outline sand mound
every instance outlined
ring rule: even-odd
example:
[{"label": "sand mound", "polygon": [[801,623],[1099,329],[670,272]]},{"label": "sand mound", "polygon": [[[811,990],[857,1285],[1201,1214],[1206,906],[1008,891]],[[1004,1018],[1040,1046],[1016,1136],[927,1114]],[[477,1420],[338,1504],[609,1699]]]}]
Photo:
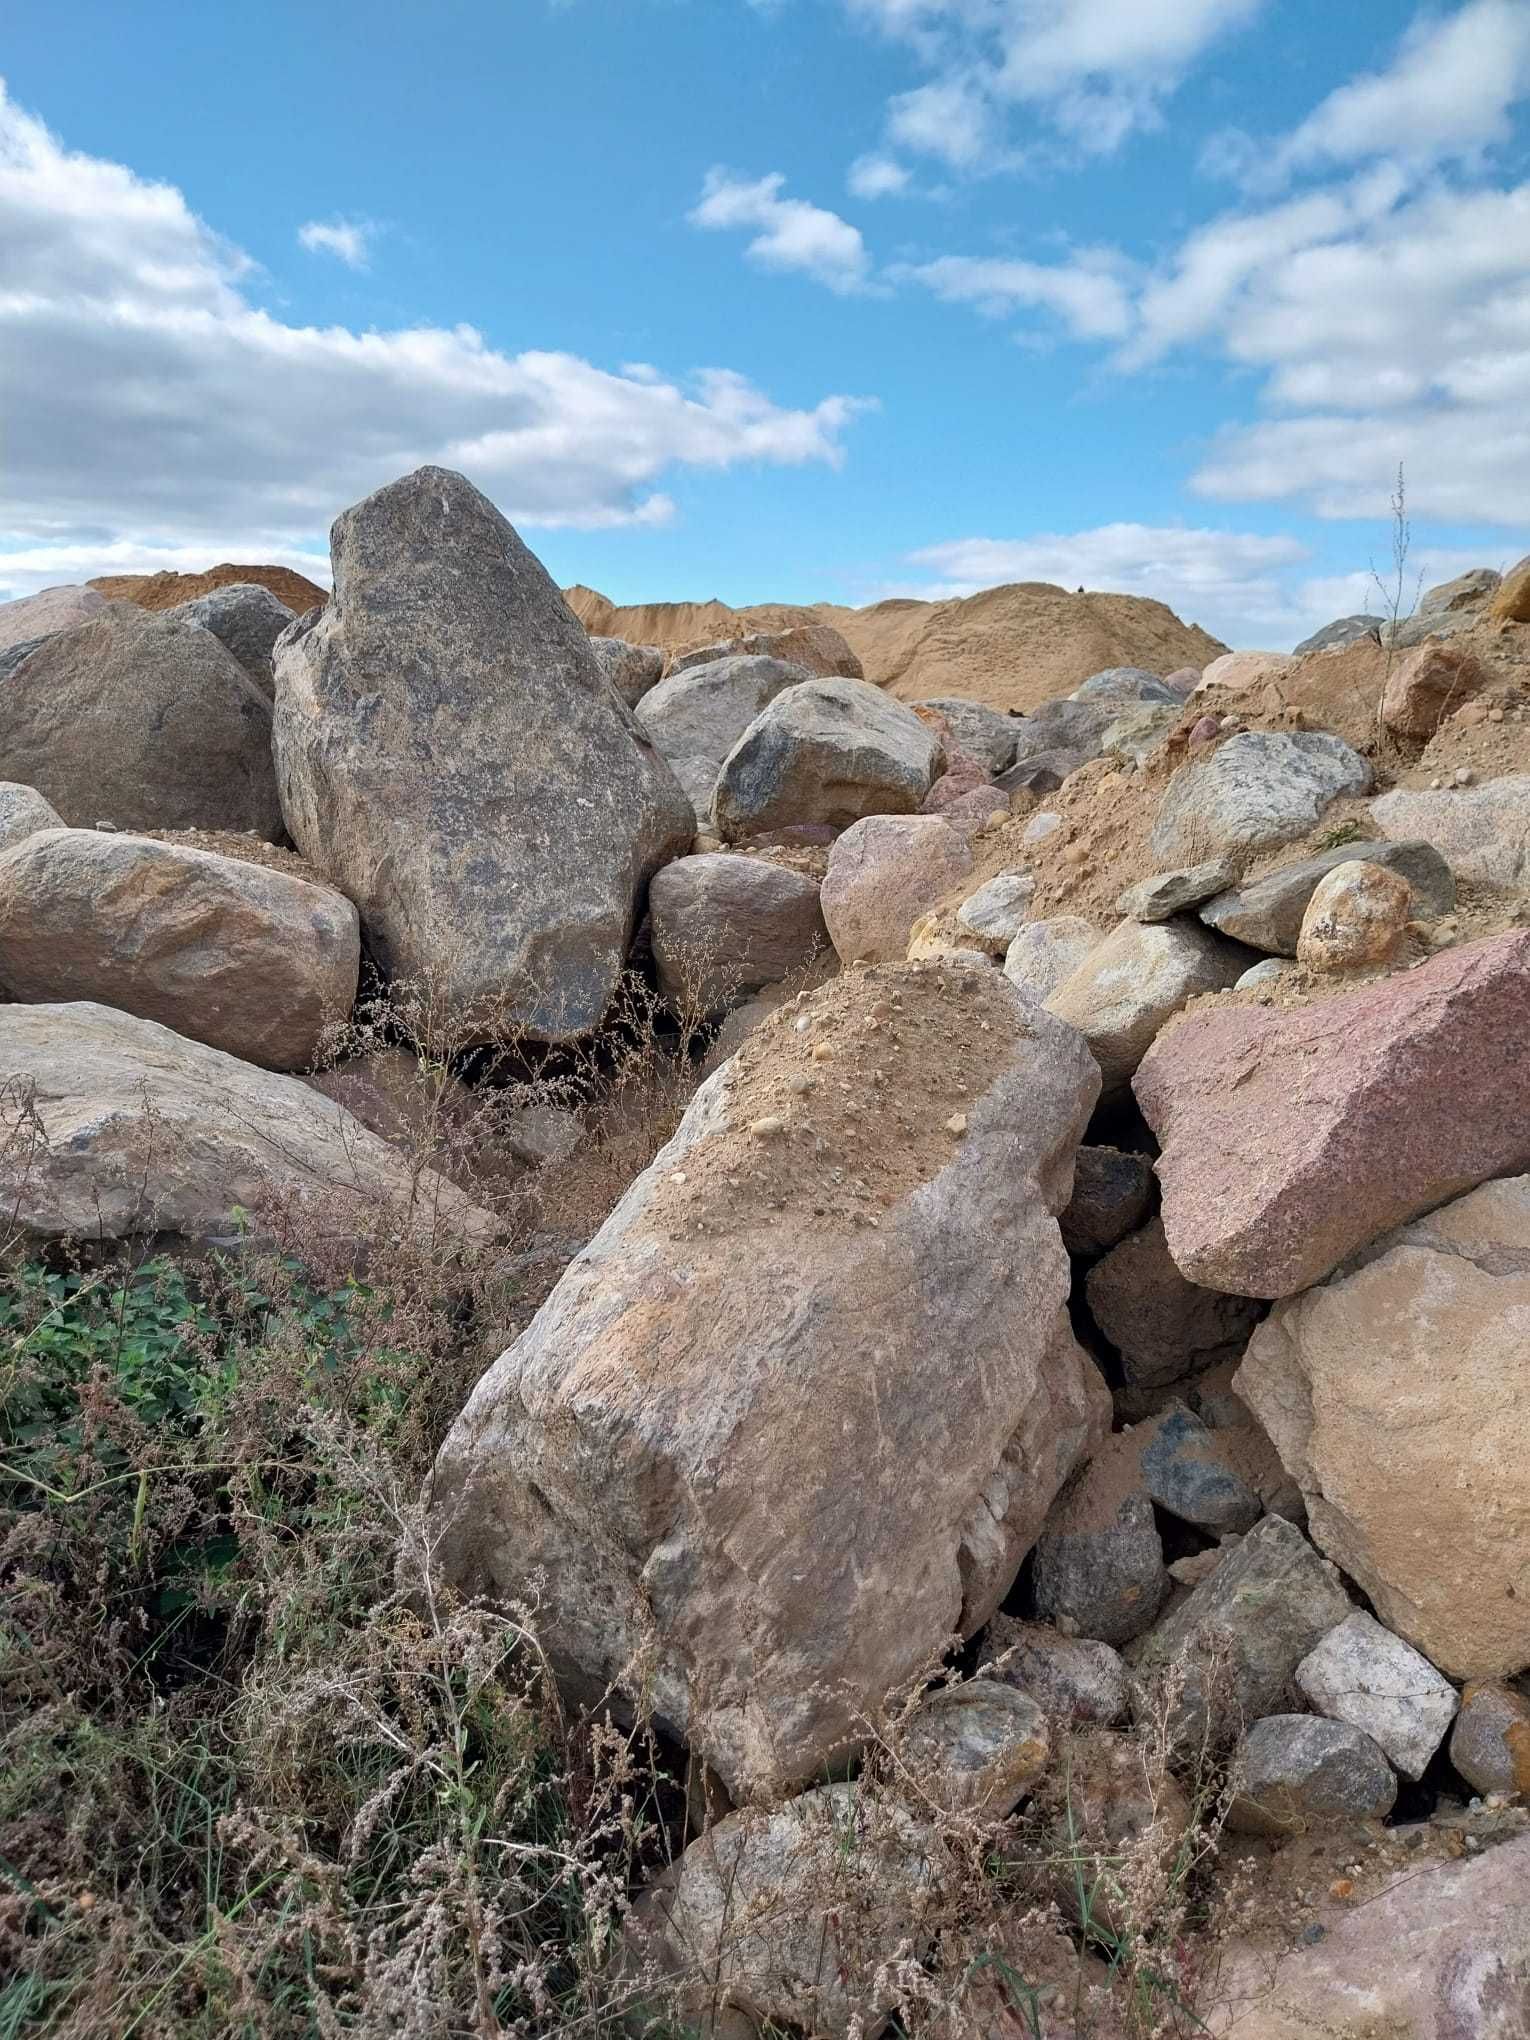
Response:
[{"label": "sand mound", "polygon": [[1022,582],[939,603],[900,599],[856,609],[829,604],[805,606],[762,604],[736,610],[718,601],[655,603],[620,608],[585,586],[565,590],[566,599],[590,632],[680,650],[757,630],[776,631],[811,622],[827,622],[840,630],[861,661],[867,677],[904,701],[960,695],[1000,709],[1027,709],[1071,689],[1107,666],[1130,664],[1163,674],[1184,666],[1202,667],[1226,648],[1206,632],[1183,623],[1164,605],[1146,598],[1098,593],[1073,594],[1045,583]]},{"label": "sand mound", "polygon": [[106,597],[129,600],[150,611],[164,611],[226,586],[251,582],[264,586],[298,616],[327,600],[327,592],[293,570],[279,566],[241,565],[222,563],[196,575],[166,571],[150,574],[104,576],[86,584]]}]

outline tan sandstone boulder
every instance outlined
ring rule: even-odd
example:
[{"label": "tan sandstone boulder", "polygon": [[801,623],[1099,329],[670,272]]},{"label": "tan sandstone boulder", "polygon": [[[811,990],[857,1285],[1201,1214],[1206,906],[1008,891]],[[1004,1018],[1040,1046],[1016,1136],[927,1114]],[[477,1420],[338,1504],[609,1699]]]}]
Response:
[{"label": "tan sandstone boulder", "polygon": [[1251,1340],[1234,1386],[1266,1427],[1284,1465],[1303,1488],[1313,1539],[1366,1591],[1383,1622],[1456,1679],[1514,1675],[1530,1664],[1530,1412],[1519,1385],[1530,1335],[1530,1176],[1488,1183],[1377,1243],[1350,1268],[1276,1308]]},{"label": "tan sandstone boulder", "polygon": [[902,965],[851,974],[767,1018],[695,1096],[678,1133],[567,1272],[531,1326],[481,1380],[439,1454],[432,1494],[444,1575],[464,1591],[516,1596],[542,1580],[541,1634],[575,1691],[641,1693],[738,1793],[805,1782],[864,1736],[864,1720],[954,1634],[973,1635],[996,1609],[1066,1476],[1109,1424],[1109,1394],[1067,1326],[1068,1268],[1056,1222],[1099,1080],[1081,1037],[1024,1004],[998,971]]},{"label": "tan sandstone boulder", "polygon": [[359,926],[354,906],[339,893],[281,870],[143,836],[56,828],[32,834],[0,858],[0,985],[23,1002],[96,999],[268,1068],[300,1070],[314,1062],[324,1029],[346,1019],[355,1000],[360,960]]}]

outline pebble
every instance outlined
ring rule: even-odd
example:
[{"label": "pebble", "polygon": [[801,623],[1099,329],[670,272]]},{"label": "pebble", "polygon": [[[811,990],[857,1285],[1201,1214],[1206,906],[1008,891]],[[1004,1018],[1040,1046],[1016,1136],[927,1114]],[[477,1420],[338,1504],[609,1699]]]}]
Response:
[{"label": "pebble", "polygon": [[750,1123],[748,1130],[750,1134],[758,1138],[770,1138],[785,1133],[785,1120],[777,1115],[766,1115],[756,1119]]},{"label": "pebble", "polygon": [[819,1063],[827,1062],[833,1058],[833,1049],[827,1042],[816,1043],[811,1052],[812,1060]]},{"label": "pebble", "polygon": [[1455,783],[1460,786],[1467,786],[1472,784],[1475,778],[1475,774],[1471,768],[1463,766],[1457,769],[1454,775]]},{"label": "pebble", "polygon": [[963,1136],[967,1130],[968,1122],[966,1113],[957,1112],[950,1117],[946,1123],[946,1131],[954,1136]]}]

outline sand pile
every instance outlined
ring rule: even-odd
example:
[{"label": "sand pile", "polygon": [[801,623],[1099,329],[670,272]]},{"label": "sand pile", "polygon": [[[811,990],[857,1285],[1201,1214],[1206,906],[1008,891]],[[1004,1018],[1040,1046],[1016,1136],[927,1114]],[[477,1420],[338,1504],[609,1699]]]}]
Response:
[{"label": "sand pile", "polygon": [[164,611],[226,586],[252,582],[265,587],[298,616],[326,601],[328,592],[292,569],[279,566],[222,563],[196,575],[164,571],[153,574],[128,574],[99,577],[86,584],[106,597],[129,600],[148,610]]},{"label": "sand pile", "polygon": [[867,677],[904,701],[960,695],[999,709],[1026,709],[1071,690],[1091,675],[1113,665],[1138,665],[1161,675],[1185,666],[1202,667],[1227,648],[1206,632],[1181,622],[1164,604],[1141,597],[1093,593],[1074,594],[1045,583],[1020,583],[942,602],[896,599],[863,608],[764,604],[735,609],[716,601],[656,603],[619,608],[584,586],[563,591],[590,632],[680,650],[759,630],[779,630],[810,622],[826,622],[840,630],[861,661]]}]

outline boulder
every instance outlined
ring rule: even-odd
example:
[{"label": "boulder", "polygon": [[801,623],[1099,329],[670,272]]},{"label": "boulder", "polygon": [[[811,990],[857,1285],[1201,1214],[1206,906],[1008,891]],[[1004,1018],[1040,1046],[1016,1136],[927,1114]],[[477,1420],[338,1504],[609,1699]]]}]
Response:
[{"label": "boulder", "polygon": [[1426,839],[1448,862],[1456,877],[1509,888],[1530,884],[1530,774],[1511,774],[1477,785],[1438,791],[1398,787],[1370,802],[1370,819],[1388,839]]},{"label": "boulder", "polygon": [[1118,924],[1046,998],[1046,1009],[1082,1031],[1100,1065],[1107,1094],[1124,1090],[1164,1024],[1195,996],[1231,986],[1248,961],[1237,949],[1189,922],[1150,926],[1129,918]]},{"label": "boulder", "polygon": [[1352,1253],[1408,1219],[1487,1179],[1530,1164],[1530,932],[1519,930],[1447,951],[1416,968],[1300,1009],[1244,1006],[1189,1015],[1153,1047],[1136,1075],[1136,1099],[1161,1144],[1162,1215],[1170,1254],[1189,1280],[1238,1295],[1276,1299],[1312,1286]]},{"label": "boulder", "polygon": [[825,823],[842,829],[868,815],[915,812],[927,793],[943,757],[939,739],[913,712],[863,681],[835,677],[786,688],[755,718],[725,759],[717,781],[713,813],[718,832],[726,842],[793,823]]},{"label": "boulder", "polygon": [[1195,865],[1152,875],[1120,893],[1116,906],[1122,914],[1144,923],[1160,923],[1199,906],[1225,890],[1237,875],[1237,861],[1224,856]]},{"label": "boulder", "polygon": [[[1487,1183],[1374,1245],[1354,1266],[1277,1308],[1253,1337],[1235,1383],[1305,1493],[1313,1538],[1363,1587],[1383,1621],[1454,1678],[1513,1676],[1530,1662],[1530,1414],[1509,1387],[1520,1370],[1530,1313],[1530,1177]],[[1504,1086],[1509,1063],[1484,1054]],[[1505,1117],[1522,1109],[1504,1098]]]},{"label": "boulder", "polygon": [[1203,669],[1200,682],[1201,689],[1215,686],[1240,692],[1278,680],[1291,670],[1295,663],[1295,655],[1256,650],[1241,650],[1222,654]]},{"label": "boulder", "polygon": [[280,870],[143,836],[59,828],[33,833],[0,857],[0,986],[24,1002],[100,1001],[267,1068],[294,1070],[312,1065],[325,1030],[347,1019],[355,999],[360,962],[359,926],[354,906],[337,892]]},{"label": "boulder", "polygon": [[1162,865],[1189,864],[1229,852],[1259,853],[1306,835],[1335,798],[1369,792],[1372,773],[1364,758],[1340,738],[1321,732],[1272,732],[1259,730],[1235,734],[1206,755],[1181,764],[1169,782],[1150,839],[1152,855]]},{"label": "boulder", "polygon": [[1340,648],[1367,638],[1377,639],[1385,623],[1385,618],[1362,613],[1339,618],[1319,629],[1294,647],[1293,658],[1316,652]]},{"label": "boulder", "polygon": [[1141,668],[1122,666],[1105,669],[1092,676],[1073,691],[1069,699],[1078,702],[1094,702],[1119,706],[1134,704],[1180,704],[1182,696],[1153,673]]},{"label": "boulder", "polygon": [[724,853],[708,853],[676,859],[654,875],[649,896],[653,953],[661,989],[670,1003],[688,1014],[711,1015],[802,967],[828,948],[829,939],[820,907],[818,882],[802,873],[761,857]]},{"label": "boulder", "polygon": [[831,850],[821,893],[822,915],[835,949],[842,961],[896,962],[906,955],[912,926],[928,908],[970,874],[973,860],[962,834],[939,816],[907,815],[869,815],[846,830]]},{"label": "boulder", "polygon": [[1530,1697],[1499,1681],[1479,1681],[1466,1686],[1448,1746],[1450,1761],[1462,1778],[1478,1793],[1530,1797]]},{"label": "boulder", "polygon": [[1071,1255],[1098,1257],[1141,1225],[1151,1205],[1155,1183],[1151,1161],[1146,1156],[1106,1146],[1082,1146],[1076,1158],[1073,1195],[1059,1221],[1064,1244]]},{"label": "boulder", "polygon": [[786,661],[805,669],[811,676],[865,678],[861,662],[841,633],[831,625],[819,623],[793,626],[783,630],[750,632],[736,638],[711,643],[670,654],[666,672],[668,676],[730,656],[766,657]]},{"label": "boulder", "polygon": [[[1113,700],[1086,700],[1059,698],[1044,702],[1016,725],[1014,768],[1045,755],[1066,752],[1079,754],[1084,761],[1096,755],[1102,734],[1117,718],[1121,706]],[[1007,778],[1001,774],[1000,783],[1007,784]]]},{"label": "boulder", "polygon": [[[1108,1392],[1066,1324],[1067,1263],[1055,1225],[1098,1081],[1078,1036],[1022,1004],[999,973],[907,965],[849,974],[763,1021],[694,1097],[677,1134],[566,1273],[529,1328],[480,1381],[437,1458],[433,1524],[444,1574],[462,1590],[514,1597],[541,1578],[540,1635],[575,1691],[643,1693],[663,1722],[719,1772],[731,1793],[800,1784],[859,1741],[865,1720],[955,1634],[972,1635],[992,1616],[1063,1482],[1108,1424]],[[931,1366],[937,1352],[961,1352],[960,1368]],[[868,1145],[863,1111],[883,1121]]]},{"label": "boulder", "polygon": [[276,651],[275,751],[287,826],[306,858],[358,905],[370,949],[388,974],[425,984],[459,1036],[564,1042],[590,1031],[604,1016],[624,965],[642,892],[653,871],[689,846],[696,822],[689,801],[606,680],[584,633],[541,566],[493,505],[457,473],[424,467],[342,513],[331,531],[335,599],[286,631]]},{"label": "boulder", "polygon": [[1136,1667],[1150,1679],[1175,1667],[1173,1684],[1183,1678],[1174,1720],[1179,1733],[1231,1735],[1263,1716],[1283,1710],[1298,1665],[1325,1634],[1352,1611],[1335,1568],[1319,1557],[1298,1529],[1273,1514],[1264,1518],[1226,1555],[1208,1578],[1162,1618],[1140,1646]]},{"label": "boulder", "polygon": [[1021,718],[964,698],[943,697],[911,704],[914,708],[932,711],[944,719],[961,750],[981,759],[990,774],[1000,773],[1014,761],[1019,732],[1023,726]]},{"label": "boulder", "polygon": [[1326,1634],[1297,1667],[1296,1684],[1315,1712],[1366,1732],[1398,1770],[1416,1780],[1422,1776],[1455,1717],[1459,1703],[1455,1688],[1422,1656],[1367,1613],[1356,1610]]},{"label": "boulder", "polygon": [[787,688],[800,685],[810,677],[804,668],[777,659],[755,656],[735,656],[689,667],[665,679],[641,698],[636,711],[639,722],[690,798],[699,820],[706,824],[718,775],[728,754],[764,708]]},{"label": "boulder", "polygon": [[165,611],[169,617],[207,629],[221,642],[268,701],[274,700],[273,654],[276,641],[294,620],[294,613],[266,587],[254,582],[228,584]]},{"label": "boulder", "polygon": [[1098,755],[1098,744],[1091,743],[1088,747],[1060,746],[1039,751],[1020,759],[995,779],[994,790],[1010,797],[1017,793],[1026,793],[1036,797],[1055,791],[1074,773]]},{"label": "boulder", "polygon": [[1170,1587],[1151,1499],[1142,1487],[1128,1434],[1114,1434],[1057,1500],[1036,1544],[1033,1562],[1034,1605],[1040,1618],[1073,1634],[1120,1646],[1148,1629]]},{"label": "boulder", "polygon": [[1060,1722],[1108,1725],[1124,1718],[1129,1710],[1129,1683],[1125,1664],[1117,1652],[1104,1641],[1068,1636],[1051,1626],[997,1614],[984,1635],[981,1676],[1014,1685],[1037,1701],[1047,1716]]},{"label": "boulder", "polygon": [[48,802],[33,788],[12,782],[0,782],[0,853],[7,852],[29,836],[39,832],[63,827],[62,819]]},{"label": "boulder", "polygon": [[1101,941],[1100,932],[1090,923],[1078,916],[1057,916],[1027,923],[1019,930],[1005,954],[1004,973],[1018,991],[1040,1005],[1079,968]]},{"label": "boulder", "polygon": [[488,1242],[496,1221],[432,1171],[413,1169],[401,1155],[299,1079],[269,1073],[150,1021],[96,1004],[0,1005],[0,1067],[8,1079],[0,1109],[0,1195],[15,1231],[34,1242],[172,1235],[232,1244],[250,1223],[258,1236],[263,1212],[281,1211],[284,1235],[348,1243],[407,1232],[467,1244]]},{"label": "boulder", "polygon": [[957,912],[957,922],[964,933],[973,937],[980,947],[999,958],[1005,955],[1025,923],[1026,913],[1035,889],[1034,877],[1024,869],[1002,873],[987,881],[967,897]]},{"label": "boulder", "polygon": [[981,1820],[1001,1820],[1010,1813],[1044,1769],[1052,1751],[1044,1708],[1012,1683],[977,1676],[933,1692],[921,1702],[895,1737],[898,1756],[923,1795],[947,1812],[972,1815]]},{"label": "boulder", "polygon": [[1478,567],[1423,591],[1417,605],[1417,613],[1423,617],[1464,610],[1474,610],[1483,606],[1502,584],[1503,576],[1496,570]]},{"label": "boulder", "polygon": [[1489,610],[1492,620],[1499,623],[1524,623],[1530,620],[1530,557],[1526,557],[1509,569],[1491,596]]},{"label": "boulder", "polygon": [[1406,879],[1381,865],[1356,858],[1335,866],[1318,883],[1305,910],[1297,947],[1297,960],[1308,968],[1328,971],[1352,969],[1382,963],[1395,953],[1413,910],[1413,893]]},{"label": "boulder", "polygon": [[1394,666],[1386,682],[1381,705],[1382,722],[1397,734],[1427,742],[1443,720],[1470,699],[1494,684],[1496,674],[1469,650],[1432,641],[1420,646]]},{"label": "boulder", "polygon": [[1385,1755],[1368,1734],[1345,1723],[1303,1714],[1278,1714],[1257,1721],[1242,1738],[1233,1765],[1233,1794],[1226,1820],[1232,1831],[1272,1838],[1303,1833],[1315,1827],[1385,1819],[1396,1801],[1396,1779]]},{"label": "boulder", "polygon": [[1103,1336],[1119,1351],[1125,1379],[1133,1387],[1157,1387],[1169,1384],[1241,1354],[1261,1313],[1259,1304],[1192,1283],[1181,1272],[1171,1255],[1162,1220],[1156,1217],[1118,1243],[1089,1271],[1084,1288],[1090,1311]]},{"label": "boulder", "polygon": [[115,602],[102,614],[48,637],[13,667],[0,685],[0,756],[9,779],[35,787],[71,826],[111,825],[136,830],[200,829],[250,832],[274,841],[282,827],[272,762],[270,704],[223,645],[205,629]]},{"label": "boulder", "polygon": [[110,608],[109,600],[93,588],[74,585],[60,585],[44,589],[30,596],[0,603],[0,653],[22,645],[34,646],[45,638],[89,620]]},{"label": "boulder", "polygon": [[1169,707],[1145,704],[1121,709],[1099,739],[1099,755],[1135,767],[1140,766],[1158,750],[1168,736],[1178,728],[1183,716],[1183,703]]},{"label": "boulder", "polygon": [[1212,1430],[1178,1401],[1129,1433],[1145,1490],[1157,1506],[1186,1523],[1214,1535],[1238,1534],[1252,1527],[1264,1512],[1260,1496],[1249,1486],[1233,1462],[1228,1432]]},{"label": "boulder", "polygon": [[633,709],[660,682],[664,672],[665,653],[662,647],[634,644],[619,638],[591,636],[590,646],[607,677],[627,706]]},{"label": "boulder", "polygon": [[1457,891],[1449,866],[1431,842],[1366,840],[1346,844],[1275,869],[1248,883],[1218,893],[1201,908],[1200,919],[1233,939],[1276,956],[1295,957],[1307,906],[1320,881],[1336,868],[1356,860],[1379,865],[1407,880],[1413,896],[1412,912],[1421,919],[1433,919],[1454,911]]}]

